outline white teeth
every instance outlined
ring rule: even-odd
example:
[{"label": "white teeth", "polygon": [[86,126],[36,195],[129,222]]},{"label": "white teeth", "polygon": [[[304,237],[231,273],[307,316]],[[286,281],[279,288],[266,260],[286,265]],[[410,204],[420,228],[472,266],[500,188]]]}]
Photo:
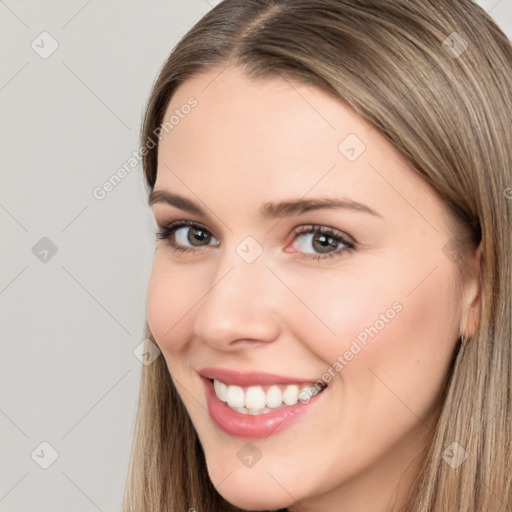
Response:
[{"label": "white teeth", "polygon": [[244,407],[244,392],[242,388],[234,385],[227,386],[226,399],[229,406],[233,408]]},{"label": "white teeth", "polygon": [[298,402],[299,388],[297,385],[291,385],[286,388],[286,389],[283,394],[283,402],[289,406],[294,405]]},{"label": "white teeth", "polygon": [[282,399],[282,394],[281,390],[277,385],[273,385],[267,390],[266,397],[266,403],[267,407],[272,408],[276,408],[282,405],[283,400]]},{"label": "white teeth", "polygon": [[261,387],[257,386],[253,386],[248,388],[245,394],[245,407],[248,409],[263,409],[266,405],[266,396],[264,392]]},{"label": "white teeth", "polygon": [[314,385],[306,385],[299,389],[299,386],[295,384],[288,385],[283,391],[279,385],[271,385],[266,392],[259,386],[252,386],[245,388],[235,385],[228,385],[215,379],[213,382],[216,395],[222,401],[227,403],[229,407],[243,414],[255,415],[268,413],[273,409],[286,405],[291,406],[296,404],[300,401],[307,402],[309,398],[317,394],[321,389]]},{"label": "white teeth", "polygon": [[214,388],[216,393],[220,400],[226,402],[227,400],[226,396],[227,392],[227,386],[225,383],[215,380],[214,381]]}]

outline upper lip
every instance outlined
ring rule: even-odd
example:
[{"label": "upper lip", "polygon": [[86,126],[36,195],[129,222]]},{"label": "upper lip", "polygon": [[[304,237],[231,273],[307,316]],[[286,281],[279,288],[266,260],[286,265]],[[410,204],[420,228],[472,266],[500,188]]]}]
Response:
[{"label": "upper lip", "polygon": [[313,383],[319,379],[307,379],[260,372],[247,372],[211,367],[204,367],[197,372],[204,377],[210,379],[214,379],[227,384],[231,384],[240,386],[265,385],[279,384],[302,383],[308,384]]}]

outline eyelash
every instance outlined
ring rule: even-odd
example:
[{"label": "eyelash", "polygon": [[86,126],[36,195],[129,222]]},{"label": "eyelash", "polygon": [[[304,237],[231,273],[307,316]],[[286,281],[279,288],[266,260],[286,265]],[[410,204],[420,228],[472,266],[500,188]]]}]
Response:
[{"label": "eyelash", "polygon": [[[332,238],[337,242],[343,244],[345,247],[332,252],[319,255],[314,255],[310,253],[301,253],[305,258],[317,260],[331,259],[344,253],[352,251],[356,246],[339,232],[328,227],[315,225],[308,225],[298,228],[294,233],[295,237],[306,234],[321,234]],[[192,227],[206,232],[211,234],[209,230],[201,224],[191,221],[176,221],[160,227],[156,234],[157,240],[167,240],[171,246],[172,250],[181,253],[195,253],[198,249],[178,245],[173,238],[173,236],[177,230],[183,227]]]}]

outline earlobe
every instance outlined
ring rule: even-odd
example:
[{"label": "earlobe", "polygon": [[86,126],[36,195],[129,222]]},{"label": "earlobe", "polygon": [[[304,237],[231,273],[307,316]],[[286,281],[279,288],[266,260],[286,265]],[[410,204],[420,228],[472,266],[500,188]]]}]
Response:
[{"label": "earlobe", "polygon": [[480,282],[481,270],[481,262],[483,250],[482,242],[481,242],[474,254],[474,258],[472,264],[472,275],[468,278],[468,282],[464,284],[463,303],[463,312],[460,330],[463,339],[468,339],[472,337],[478,328],[481,308],[481,286]]}]

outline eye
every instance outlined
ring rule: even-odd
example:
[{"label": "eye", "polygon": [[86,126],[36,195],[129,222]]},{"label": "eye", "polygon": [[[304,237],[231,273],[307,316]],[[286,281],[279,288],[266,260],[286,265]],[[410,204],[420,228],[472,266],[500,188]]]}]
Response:
[{"label": "eye", "polygon": [[298,248],[298,252],[305,253],[307,258],[313,258],[318,260],[327,258],[331,258],[354,249],[354,243],[350,240],[342,233],[329,227],[312,225],[310,226],[303,226],[294,232],[296,240],[295,244]]},{"label": "eye", "polygon": [[[354,249],[355,243],[342,233],[329,227],[313,225],[299,227],[294,233],[298,253],[303,253],[303,257],[319,260],[329,258],[333,258]],[[214,237],[206,227],[194,221],[176,221],[161,227],[156,234],[156,238],[162,240],[168,240],[173,251],[184,253],[196,253],[201,247],[221,245],[219,241]],[[288,249],[285,252],[295,252]]]},{"label": "eye", "polygon": [[156,239],[168,240],[173,250],[180,252],[196,252],[195,247],[201,247],[211,245],[219,245],[219,242],[213,244],[212,241],[216,240],[206,228],[200,224],[192,221],[177,221],[161,227],[156,234]]}]

